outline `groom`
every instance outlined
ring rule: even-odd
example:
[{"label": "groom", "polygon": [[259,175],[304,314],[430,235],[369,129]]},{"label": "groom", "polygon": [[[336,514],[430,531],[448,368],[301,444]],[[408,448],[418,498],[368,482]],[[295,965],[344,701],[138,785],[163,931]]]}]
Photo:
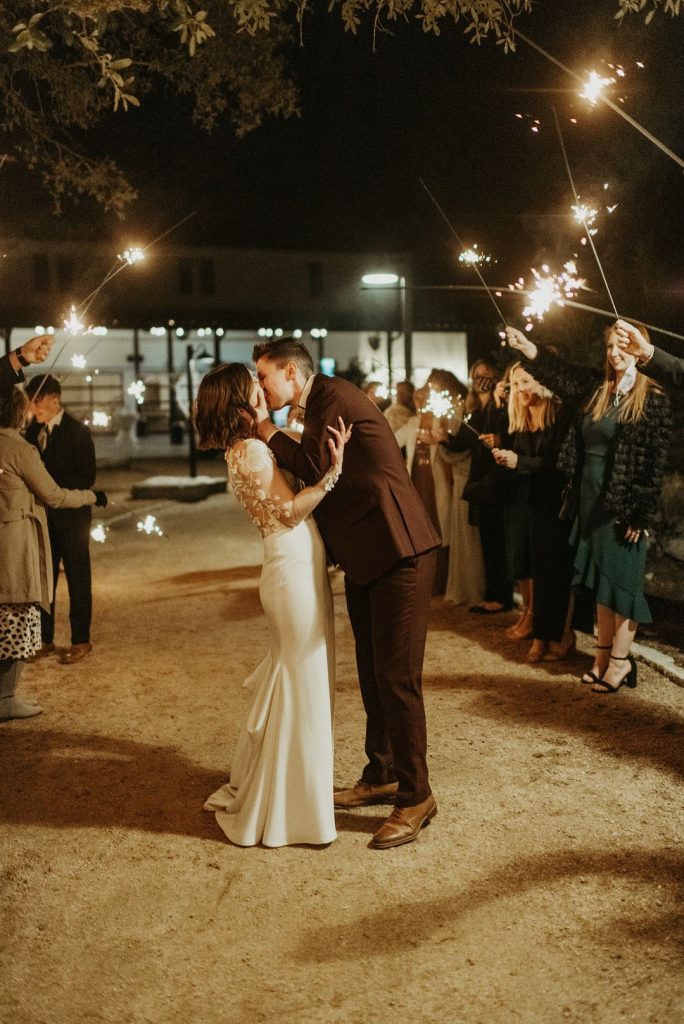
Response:
[{"label": "groom", "polygon": [[441,542],[408,475],[397,442],[385,418],[372,401],[350,382],[316,373],[307,349],[293,338],[283,338],[255,346],[253,357],[269,409],[298,406],[304,421],[300,444],[272,425],[265,405],[258,410],[259,434],[272,450],[279,465],[310,485],[318,481],[329,466],[328,429],[340,417],[354,429],[345,450],[342,476],[314,514],[331,559],[344,570],[347,605],[354,635],[360,687],[367,718],[365,749],[368,761],[355,787],[334,793],[335,807],[344,808],[395,802],[392,813],[370,842],[371,848],[384,849],[412,841],[436,813],[436,804],[429,785],[426,758],[427,739],[421,677],[437,548]]}]

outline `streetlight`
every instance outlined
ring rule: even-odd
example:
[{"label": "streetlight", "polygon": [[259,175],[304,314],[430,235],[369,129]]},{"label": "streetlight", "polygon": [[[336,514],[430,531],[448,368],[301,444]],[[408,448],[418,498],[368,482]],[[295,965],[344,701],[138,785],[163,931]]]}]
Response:
[{"label": "streetlight", "polygon": [[[362,283],[368,287],[382,287],[387,288],[396,287],[399,293],[399,297],[401,324],[401,331],[404,341],[405,380],[410,380],[412,375],[412,309],[410,292],[407,288],[405,276],[401,276],[391,272],[374,272],[362,275]],[[388,348],[388,360],[391,366],[391,333]],[[389,382],[391,388],[391,378]]]}]

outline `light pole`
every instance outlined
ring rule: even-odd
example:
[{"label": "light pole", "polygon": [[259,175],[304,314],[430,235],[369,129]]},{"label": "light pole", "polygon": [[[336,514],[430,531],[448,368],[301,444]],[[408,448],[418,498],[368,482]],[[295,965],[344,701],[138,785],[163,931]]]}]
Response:
[{"label": "light pole", "polygon": [[[410,290],[407,286],[406,277],[392,272],[374,272],[363,275],[362,282],[366,287],[375,288],[397,288],[399,295],[401,330],[404,341],[405,379],[410,381],[412,374],[412,304]],[[388,363],[392,366],[391,353],[388,352]],[[391,332],[388,336],[388,348],[391,347]],[[390,387],[392,383],[390,379],[389,383]]]}]

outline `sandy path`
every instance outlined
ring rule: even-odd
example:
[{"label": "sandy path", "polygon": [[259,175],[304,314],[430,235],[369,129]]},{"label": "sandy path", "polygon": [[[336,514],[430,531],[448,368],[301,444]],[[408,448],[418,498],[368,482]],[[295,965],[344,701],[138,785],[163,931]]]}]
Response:
[{"label": "sandy path", "polygon": [[[1,804],[0,1019],[15,1024],[306,1022],[368,1022],[388,1019],[476,1024],[567,1021],[663,1024],[684,1020],[677,882],[683,878],[681,778],[684,691],[642,666],[638,691],[594,698],[575,682],[585,657],[565,667],[531,668],[516,661],[526,649],[502,638],[502,622],[484,621],[434,602],[425,677],[432,779],[440,813],[415,844],[382,853],[365,847],[384,812],[377,808],[338,815],[339,839],[328,849],[240,850],[228,844],[201,802],[225,778],[246,699],[240,684],[268,643],[257,594],[261,542],[231,498],[217,495],[199,506],[172,505],[159,514],[170,540],[143,538],[128,523],[114,527],[108,545],[95,550],[96,600],[95,655],[81,665],[38,664],[27,668],[23,689],[39,696],[47,711],[37,720],[0,726]],[[361,766],[362,713],[339,577],[335,577],[339,644],[336,719],[336,780],[353,783]],[[102,473],[111,494],[134,474]]]}]

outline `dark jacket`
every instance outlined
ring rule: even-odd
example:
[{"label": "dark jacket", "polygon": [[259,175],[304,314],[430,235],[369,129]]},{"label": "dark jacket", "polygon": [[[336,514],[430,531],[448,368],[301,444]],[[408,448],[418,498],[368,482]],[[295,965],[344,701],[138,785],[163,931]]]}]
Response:
[{"label": "dark jacket", "polygon": [[[643,418],[635,423],[618,423],[609,452],[604,501],[604,510],[626,526],[641,529],[647,528],[653,518],[661,488],[666,463],[671,426],[669,398],[657,389],[648,394]],[[575,422],[564,438],[559,451],[558,468],[575,487],[582,474],[584,450],[581,429],[585,406],[604,379],[603,372],[573,364],[554,353],[540,348],[535,360],[521,359],[525,369],[537,380],[576,410]]]},{"label": "dark jacket", "polygon": [[684,359],[658,348],[654,348],[653,357],[643,366],[638,366],[639,370],[650,378],[670,387],[681,387],[684,382]]},{"label": "dark jacket", "polygon": [[330,465],[327,425],[337,426],[338,415],[348,425],[353,424],[352,437],[345,449],[342,475],[334,488],[316,508],[314,515],[332,560],[341,566],[352,582],[364,585],[377,579],[403,559],[420,554],[439,546],[441,542],[410,479],[395,437],[384,416],[373,402],[357,387],[345,380],[317,374],[307,400],[301,444],[279,431],[268,442],[279,464],[311,486],[319,480]]},{"label": "dark jacket", "polygon": [[[92,489],[96,475],[96,464],[93,440],[88,428],[65,411],[60,424],[53,429],[42,457],[46,469],[60,487],[71,489]],[[34,420],[26,430],[26,440],[40,450],[38,438],[42,425]]]},{"label": "dark jacket", "polygon": [[481,503],[501,500],[503,496],[505,470],[497,465],[489,447],[478,439],[478,434],[500,434],[502,448],[509,447],[506,433],[508,420],[506,407],[497,408],[492,397],[485,407],[477,406],[470,415],[469,426],[462,424],[457,432],[449,437],[444,444],[447,450],[456,452],[471,451],[471,460],[469,476],[463,491],[463,499],[469,502],[469,522],[473,525],[478,525],[477,505]]},{"label": "dark jacket", "polygon": [[6,394],[9,388],[24,381],[23,371],[15,372],[9,360],[9,356],[6,355],[0,358],[0,394]]},{"label": "dark jacket", "polygon": [[515,432],[510,435],[510,449],[518,454],[518,463],[513,471],[507,470],[509,483],[514,487],[516,482],[526,479],[529,484],[529,507],[552,512],[557,515],[561,508],[562,494],[568,481],[558,468],[559,454],[568,431],[572,428],[576,415],[574,407],[562,403],[557,410],[554,422],[544,430],[532,432],[526,431]]}]

